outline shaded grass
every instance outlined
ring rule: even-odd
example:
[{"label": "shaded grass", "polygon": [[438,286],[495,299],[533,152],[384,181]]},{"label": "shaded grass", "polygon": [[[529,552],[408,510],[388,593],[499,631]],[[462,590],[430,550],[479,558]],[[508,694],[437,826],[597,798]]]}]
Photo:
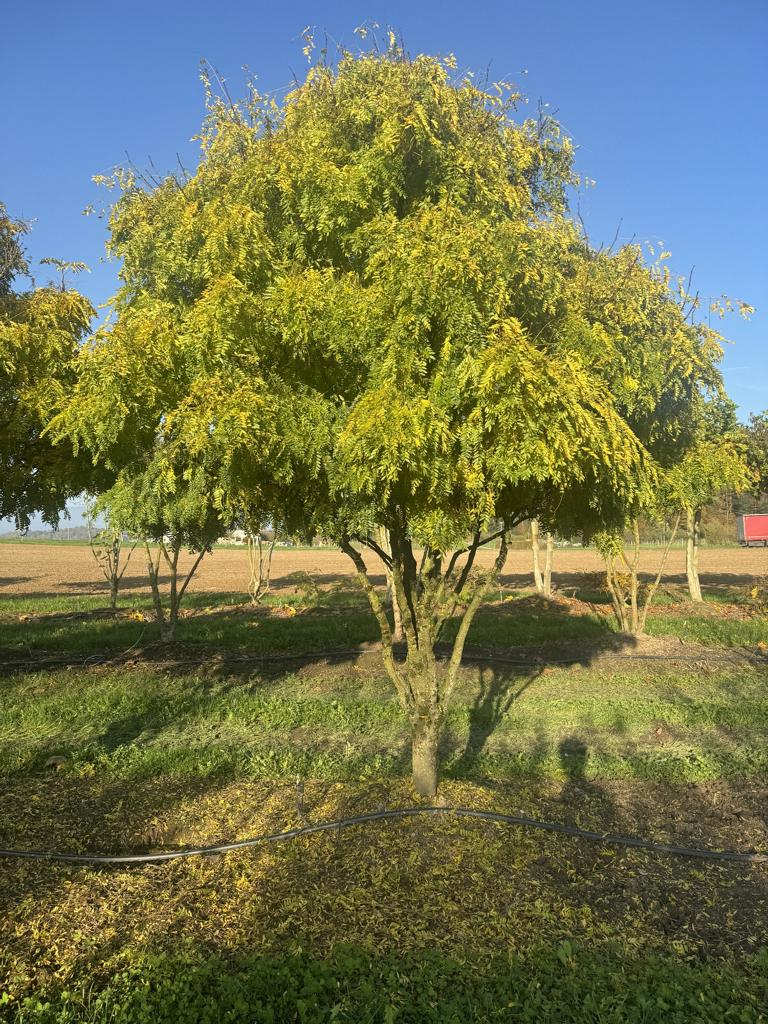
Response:
[{"label": "shaded grass", "polygon": [[[257,653],[306,652],[341,649],[379,640],[379,629],[361,593],[346,586],[319,593],[308,602],[303,594],[268,594],[262,609],[254,610],[236,594],[192,594],[178,627],[177,645]],[[99,652],[116,652],[158,640],[148,597],[120,598],[117,617],[109,614],[98,596],[0,598],[0,648],[33,656],[48,651],[86,656]],[[544,601],[537,607],[513,597],[501,603],[489,603],[478,612],[468,636],[469,645],[487,649],[607,640],[617,635],[612,616],[595,611],[578,611]],[[648,617],[647,632],[655,636],[669,635],[710,647],[751,647],[768,642],[768,620],[764,617],[744,618],[740,615],[712,615],[717,601],[704,605],[700,614],[669,614],[662,605]],[[447,622],[442,639],[448,643],[455,637],[458,621]]]},{"label": "shaded grass", "polygon": [[[447,817],[386,822],[214,858],[180,861],[141,871],[95,871],[63,865],[3,865],[7,941],[0,955],[10,1019],[48,1024],[79,1021],[288,1020],[393,1020],[664,1021],[759,1020],[765,993],[765,956],[759,954],[767,905],[765,872],[724,864],[710,865]],[[89,844],[104,848],[141,834],[148,843],[201,843],[298,824],[291,786],[217,784],[186,798],[157,801],[153,785],[133,788],[101,824],[88,818]],[[722,815],[705,791],[597,786],[572,777],[559,786],[496,788],[449,782],[444,791],[449,802],[567,819],[578,808],[586,827],[632,832],[647,816],[693,824],[698,842]],[[103,782],[62,777],[53,789],[25,783],[19,799],[39,803],[24,828],[47,835],[46,815],[56,816],[55,842],[70,848],[79,844],[78,800],[86,813]],[[304,812],[314,822],[412,801],[402,783],[347,787],[312,783],[304,795]]]}]

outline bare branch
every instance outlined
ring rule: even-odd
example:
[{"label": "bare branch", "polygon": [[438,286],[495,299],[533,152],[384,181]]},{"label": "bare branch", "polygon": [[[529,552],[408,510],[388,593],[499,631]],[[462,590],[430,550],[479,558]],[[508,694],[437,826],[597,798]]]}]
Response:
[{"label": "bare branch", "polygon": [[186,576],[178,593],[177,600],[177,604],[180,604],[188,585],[199,565],[207,550],[203,549],[198,555],[192,567]]},{"label": "bare branch", "polygon": [[392,635],[385,609],[379,595],[371,583],[363,557],[352,545],[350,537],[342,537],[339,543],[340,548],[352,561],[355,567],[357,577],[367,596],[372,610],[378,622],[382,639],[382,651],[385,668],[394,686],[404,708],[408,711],[413,705],[413,694],[409,684],[399,671],[394,659]]},{"label": "bare branch", "polygon": [[351,537],[358,542],[368,547],[377,554],[388,568],[392,569],[392,558],[386,551],[368,535],[365,536],[356,534]]}]

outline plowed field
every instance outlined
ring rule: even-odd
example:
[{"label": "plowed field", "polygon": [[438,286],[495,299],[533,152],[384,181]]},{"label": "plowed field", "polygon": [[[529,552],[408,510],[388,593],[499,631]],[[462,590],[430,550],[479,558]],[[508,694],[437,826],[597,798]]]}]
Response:
[{"label": "plowed field", "polygon": [[[80,595],[104,593],[105,583],[88,546],[21,543],[0,545],[0,594]],[[768,576],[768,548],[743,548],[701,549],[700,571],[704,586],[746,587]],[[275,551],[272,576],[274,590],[292,589],[296,581],[291,574],[303,572],[310,573],[320,586],[326,586],[352,575],[351,562],[340,552],[319,548],[312,550],[279,549]],[[245,550],[220,548],[204,559],[191,586],[192,590],[221,593],[245,592],[248,579],[248,564]],[[572,586],[583,574],[599,572],[602,568],[602,560],[595,550],[578,548],[556,549],[554,560],[554,581],[560,587]],[[510,553],[504,573],[505,585],[521,587],[532,584],[531,556],[528,550],[515,550]],[[143,551],[136,549],[121,585],[123,594],[146,592],[147,584]],[[665,574],[667,582],[683,582],[684,552],[678,549],[671,552]],[[656,572],[661,555],[657,549],[643,551],[642,568],[646,573]],[[181,561],[182,570],[192,562],[190,556],[184,555]],[[487,552],[477,561],[481,564],[490,561],[491,553]],[[374,555],[369,555],[371,569],[378,562]]]}]

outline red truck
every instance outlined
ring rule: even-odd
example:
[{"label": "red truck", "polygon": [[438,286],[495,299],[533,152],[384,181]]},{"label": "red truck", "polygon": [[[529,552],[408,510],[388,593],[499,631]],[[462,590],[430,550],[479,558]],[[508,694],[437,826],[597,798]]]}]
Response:
[{"label": "red truck", "polygon": [[738,521],[738,539],[743,546],[768,546],[768,514],[747,514],[740,517]]}]

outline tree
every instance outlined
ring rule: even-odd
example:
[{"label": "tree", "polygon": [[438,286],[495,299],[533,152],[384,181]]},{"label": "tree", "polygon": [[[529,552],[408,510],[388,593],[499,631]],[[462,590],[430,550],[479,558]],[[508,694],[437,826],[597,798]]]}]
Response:
[{"label": "tree", "polygon": [[[681,516],[679,510],[674,517],[656,574],[649,585],[642,584],[640,577],[641,542],[638,518],[630,520],[631,547],[628,553],[623,532],[617,531],[601,531],[596,535],[597,546],[606,563],[606,582],[617,624],[620,631],[634,637],[644,635],[649,609],[660,584],[669,553],[679,528]],[[652,505],[646,504],[642,512],[650,519],[663,518],[666,507],[662,500]]]},{"label": "tree", "polygon": [[[153,185],[123,171],[112,181],[122,190],[111,216],[111,249],[124,263],[114,325],[93,345],[73,403],[90,408],[84,433],[100,435],[103,452],[120,453],[140,429],[162,434],[178,465],[197,465],[215,481],[223,508],[233,492],[246,493],[290,530],[333,537],[351,560],[380,627],[385,670],[411,722],[414,786],[425,797],[437,789],[437,746],[473,618],[505,562],[508,530],[534,516],[549,530],[562,520],[572,529],[618,528],[652,490],[657,469],[643,436],[629,424],[621,408],[634,401],[646,435],[662,432],[657,417],[680,410],[712,362],[664,285],[650,275],[635,251],[596,255],[566,212],[566,190],[574,181],[571,145],[552,119],[515,121],[516,96],[502,85],[484,92],[469,78],[455,80],[453,59],[409,58],[392,42],[383,53],[342,54],[336,66],[320,61],[281,105],[252,91],[242,105],[210,94],[200,165],[192,177]],[[374,553],[390,571],[405,640],[405,658],[395,657],[391,621],[365,561]],[[577,285],[590,263],[610,285],[610,302],[586,302]],[[645,360],[670,363],[678,383],[650,390],[644,385]],[[446,665],[437,659],[436,643],[453,636]],[[377,540],[380,527],[388,532],[389,550]]]},{"label": "tree", "polygon": [[[138,538],[134,540],[126,555],[124,549],[124,533],[110,522],[108,508],[102,503],[95,502],[87,506],[86,515],[89,543],[94,557],[110,588],[110,606],[114,611],[117,606],[117,599],[120,582],[125,573],[132,555],[138,543]],[[105,526],[94,532],[94,519],[101,514],[106,518]]]},{"label": "tree", "polygon": [[755,494],[760,495],[768,494],[768,410],[761,413],[751,415],[743,437],[746,447],[746,458],[753,480],[753,489]]},{"label": "tree", "polygon": [[720,411],[727,402],[711,401],[702,408],[702,439],[680,453],[678,463],[659,473],[657,488],[650,499],[637,510],[652,521],[672,520],[657,571],[650,584],[643,586],[639,577],[641,548],[638,514],[629,523],[632,540],[630,552],[626,550],[623,534],[618,531],[607,531],[598,535],[598,547],[606,561],[606,580],[618,626],[622,631],[635,636],[644,634],[650,606],[658,590],[673,542],[677,536],[682,517],[686,516],[686,569],[691,600],[703,601],[698,574],[698,557],[702,508],[727,486],[739,491],[748,486],[749,474],[743,455],[743,448],[735,435],[717,432],[723,426]]},{"label": "tree", "polygon": [[[163,457],[164,453],[159,450],[143,472],[120,471],[114,485],[101,499],[109,511],[111,528],[120,533],[126,531],[143,541],[155,617],[162,641],[169,642],[175,640],[180,608],[188,586],[204,556],[223,533],[222,520],[203,472],[177,472]],[[188,548],[196,557],[186,573],[180,571],[179,560],[183,548]],[[168,590],[164,599],[161,574],[164,569],[168,576]]]},{"label": "tree", "polygon": [[56,526],[67,499],[80,494],[86,486],[94,483],[91,460],[84,453],[76,456],[70,443],[56,445],[46,433],[47,420],[57,397],[75,383],[75,360],[78,348],[89,329],[94,310],[86,298],[65,286],[63,273],[83,266],[56,261],[62,273],[61,286],[33,287],[20,291],[14,290],[18,279],[30,276],[22,240],[29,226],[8,216],[5,206],[0,202],[0,482],[0,519],[13,518],[19,530],[28,528],[31,515],[38,511],[46,523]]},{"label": "tree", "polygon": [[[724,436],[725,424],[732,406],[725,394],[719,365],[724,337],[707,323],[694,320],[699,299],[689,294],[683,279],[673,280],[666,262],[670,254],[663,251],[652,265],[646,268],[640,246],[629,245],[615,253],[604,250],[588,253],[573,276],[572,298],[592,324],[592,358],[604,369],[617,409],[656,465],[657,481],[653,489],[637,495],[620,513],[621,529],[605,530],[596,524],[598,544],[606,559],[607,582],[619,628],[633,635],[642,634],[651,602],[657,592],[669,553],[680,523],[679,510],[689,508],[697,482],[703,493],[716,482],[714,475],[707,479],[703,462],[710,458],[710,470],[720,472],[723,485],[739,476],[727,445],[717,466],[702,448],[697,459],[696,449],[714,430]],[[652,520],[671,520],[672,528],[662,554],[658,573],[646,588],[639,583],[640,537],[638,520],[642,515]],[[712,305],[715,312],[738,311],[746,318],[753,310],[748,304],[725,299]],[[566,531],[570,513],[566,506],[559,512],[561,533]],[[629,552],[625,547],[625,534],[631,537]]]},{"label": "tree", "polygon": [[686,518],[686,574],[691,601],[699,602],[703,600],[698,569],[698,561],[701,538],[702,509],[726,489],[736,492],[747,490],[750,485],[750,473],[745,458],[745,446],[739,437],[734,404],[729,400],[721,397],[705,404],[702,409],[699,439],[685,454],[671,474],[672,487]]}]

